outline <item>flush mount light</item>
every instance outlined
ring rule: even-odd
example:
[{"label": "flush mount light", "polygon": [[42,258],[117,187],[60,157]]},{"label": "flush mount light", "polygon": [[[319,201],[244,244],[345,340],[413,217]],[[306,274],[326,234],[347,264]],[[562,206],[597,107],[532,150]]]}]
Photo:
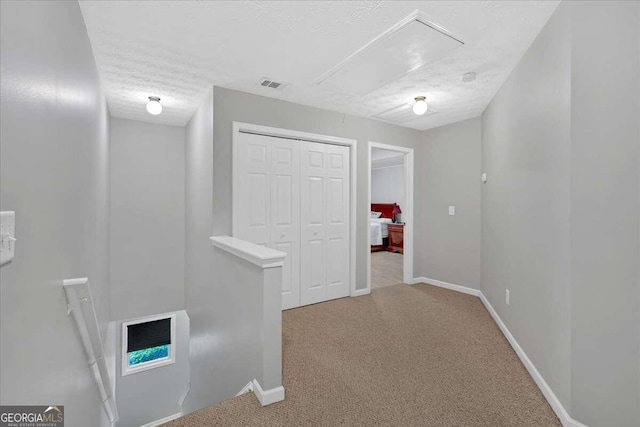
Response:
[{"label": "flush mount light", "polygon": [[146,109],[150,114],[155,115],[159,115],[162,111],[162,106],[160,103],[160,98],[155,96],[150,96],[148,97],[149,101],[146,105]]},{"label": "flush mount light", "polygon": [[418,96],[416,97],[415,98],[415,102],[413,105],[413,112],[417,115],[422,115],[426,113],[428,109],[428,106],[426,102],[426,97],[424,96]]}]

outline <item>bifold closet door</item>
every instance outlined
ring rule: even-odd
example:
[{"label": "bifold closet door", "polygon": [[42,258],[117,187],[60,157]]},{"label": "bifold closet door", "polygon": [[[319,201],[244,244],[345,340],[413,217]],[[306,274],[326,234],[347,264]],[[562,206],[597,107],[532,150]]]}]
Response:
[{"label": "bifold closet door", "polygon": [[349,296],[349,272],[350,268],[349,245],[350,173],[349,148],[347,147],[302,141],[301,146],[301,230],[301,306],[337,298]]},{"label": "bifold closet door", "polygon": [[283,269],[282,299],[283,309],[298,307],[300,303],[300,147],[299,141],[253,134],[241,133],[234,148],[234,163],[233,216],[235,237],[287,253]]}]

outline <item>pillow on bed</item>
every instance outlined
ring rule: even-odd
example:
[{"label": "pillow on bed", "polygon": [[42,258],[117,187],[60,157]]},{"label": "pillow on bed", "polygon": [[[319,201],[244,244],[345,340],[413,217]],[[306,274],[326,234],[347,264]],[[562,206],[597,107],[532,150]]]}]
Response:
[{"label": "pillow on bed", "polygon": [[371,214],[371,218],[380,218],[382,214],[383,213],[379,212],[371,211],[370,214]]}]

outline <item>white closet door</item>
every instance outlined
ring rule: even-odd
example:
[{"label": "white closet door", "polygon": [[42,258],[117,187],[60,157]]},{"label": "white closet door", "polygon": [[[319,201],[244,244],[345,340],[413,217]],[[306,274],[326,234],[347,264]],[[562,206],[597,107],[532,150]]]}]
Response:
[{"label": "white closet door", "polygon": [[272,137],[273,142],[271,160],[271,226],[270,247],[288,253],[283,269],[282,298],[283,310],[300,306],[300,161],[300,145],[298,141]]},{"label": "white closet door", "polygon": [[270,216],[271,196],[270,167],[271,141],[266,137],[242,133],[235,147],[233,169],[234,181],[233,202],[233,231],[234,237],[268,247],[270,236]]},{"label": "white closet door", "polygon": [[327,288],[327,300],[349,296],[350,258],[349,248],[350,200],[350,167],[349,148],[344,146],[326,145],[326,200],[325,204],[326,214],[326,224],[327,272],[326,282]]},{"label": "white closet door", "polygon": [[288,254],[283,269],[282,300],[284,309],[300,306],[300,288],[299,284],[300,270],[300,162],[300,146],[298,141],[252,134],[242,133],[234,148],[234,185],[233,194],[234,236],[244,240],[276,249]]},{"label": "white closet door", "polygon": [[301,232],[302,236],[301,255],[301,305],[311,304],[349,295],[349,149],[345,147],[309,142],[301,142]]}]

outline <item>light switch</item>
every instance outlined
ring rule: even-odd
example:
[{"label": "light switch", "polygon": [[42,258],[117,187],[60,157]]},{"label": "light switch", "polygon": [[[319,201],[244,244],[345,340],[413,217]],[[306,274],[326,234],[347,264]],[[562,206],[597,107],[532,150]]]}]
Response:
[{"label": "light switch", "polygon": [[0,265],[10,261],[14,258],[16,242],[15,233],[15,212],[11,211],[7,211],[5,212],[0,212]]},{"label": "light switch", "polygon": [[454,216],[455,214],[455,206],[449,206],[448,211],[450,216]]},{"label": "light switch", "polygon": [[487,181],[487,173],[482,173],[481,178],[483,183],[486,183]]}]

